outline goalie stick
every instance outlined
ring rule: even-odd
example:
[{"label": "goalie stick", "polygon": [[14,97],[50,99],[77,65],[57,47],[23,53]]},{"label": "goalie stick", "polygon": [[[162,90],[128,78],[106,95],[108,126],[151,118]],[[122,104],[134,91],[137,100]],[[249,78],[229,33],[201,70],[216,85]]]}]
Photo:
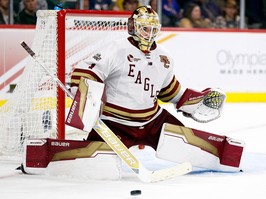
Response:
[{"label": "goalie stick", "polygon": [[[155,182],[164,180],[187,174],[192,171],[192,166],[190,162],[186,162],[172,167],[159,170],[152,171],[145,168],[141,163],[122,142],[105,124],[99,117],[94,127],[93,128],[121,159],[137,176],[141,181],[146,182]],[[22,40],[21,45],[27,52],[47,73],[47,74],[51,76],[65,93],[73,100],[74,98],[73,94],[69,91],[63,83],[49,71],[49,69],[39,62],[35,54],[31,48]]]}]

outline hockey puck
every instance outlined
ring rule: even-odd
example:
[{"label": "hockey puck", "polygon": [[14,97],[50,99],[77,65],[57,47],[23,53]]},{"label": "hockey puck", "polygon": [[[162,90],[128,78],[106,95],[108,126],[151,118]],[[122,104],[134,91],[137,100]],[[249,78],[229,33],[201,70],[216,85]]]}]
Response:
[{"label": "hockey puck", "polygon": [[141,194],[141,190],[133,190],[129,193],[134,196],[139,195]]}]

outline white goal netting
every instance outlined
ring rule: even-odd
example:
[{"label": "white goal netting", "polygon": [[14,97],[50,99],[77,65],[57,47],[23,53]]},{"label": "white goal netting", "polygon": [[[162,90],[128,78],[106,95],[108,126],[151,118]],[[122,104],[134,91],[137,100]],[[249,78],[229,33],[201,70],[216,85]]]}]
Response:
[{"label": "white goal netting", "polygon": [[[36,14],[38,18],[33,43],[31,47],[35,53],[38,61],[51,71],[56,76],[62,81],[68,83],[70,78],[71,73],[76,64],[87,57],[98,48],[115,39],[123,37],[127,37],[127,21],[128,15],[120,13],[108,12],[107,13],[88,11],[63,10],[59,11],[51,10],[47,11],[41,10]],[[64,137],[69,138],[73,137],[77,134],[75,130],[65,126],[64,120],[69,108],[71,104],[71,100],[57,90],[60,89],[49,75],[47,75],[43,68],[36,63],[31,57],[29,57],[23,73],[11,97],[0,109],[0,154],[20,154],[23,149],[23,145],[25,138],[44,138],[42,137],[60,138],[59,134]],[[60,115],[65,117],[60,120]],[[64,104],[63,109],[60,105]]]}]

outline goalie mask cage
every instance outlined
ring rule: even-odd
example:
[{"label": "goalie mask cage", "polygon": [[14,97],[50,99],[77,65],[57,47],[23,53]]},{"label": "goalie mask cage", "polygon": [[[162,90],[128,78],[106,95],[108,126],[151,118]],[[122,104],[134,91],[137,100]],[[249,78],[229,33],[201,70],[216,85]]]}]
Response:
[{"label": "goalie mask cage", "polygon": [[[131,13],[107,11],[63,10],[58,11],[52,10],[39,10],[37,13],[37,20],[34,39],[31,47],[35,53],[39,62],[46,67],[63,83],[67,85],[70,80],[71,73],[76,64],[94,53],[96,49],[115,39],[128,36],[127,31],[127,20]],[[60,88],[56,83],[35,60],[29,57],[23,73],[10,99],[0,109],[0,117],[1,121],[0,128],[0,154],[4,154],[8,155],[15,154],[21,154],[25,138],[59,138],[57,139],[73,138],[68,136],[68,132],[72,132],[76,130],[65,126],[65,118],[72,101]],[[84,133],[83,137],[88,137]]]}]

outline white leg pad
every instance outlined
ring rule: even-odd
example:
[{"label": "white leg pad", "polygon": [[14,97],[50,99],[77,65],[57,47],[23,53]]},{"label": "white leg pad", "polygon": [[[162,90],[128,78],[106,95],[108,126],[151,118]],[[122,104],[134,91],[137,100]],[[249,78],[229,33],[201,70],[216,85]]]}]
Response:
[{"label": "white leg pad", "polygon": [[50,162],[47,168],[46,174],[50,176],[65,176],[73,178],[85,179],[96,180],[117,180],[121,179],[121,162],[118,156],[114,154],[110,155],[105,154],[101,153],[103,154],[99,154],[92,158],[80,158],[73,160],[67,160]]},{"label": "white leg pad", "polygon": [[26,141],[23,158],[23,167],[26,173],[31,174],[42,174],[56,176],[65,176],[98,180],[120,180],[122,168],[120,159],[106,143],[102,142],[98,142],[67,140],[58,140],[46,138],[44,139],[29,139]]},{"label": "white leg pad", "polygon": [[234,140],[226,137],[207,133],[188,128],[175,125],[168,124],[164,124],[161,134],[156,152],[156,156],[159,158],[178,163],[189,162],[194,166],[208,169],[212,170],[223,171],[235,172],[240,170],[240,163],[243,149],[244,145],[243,142]]}]

